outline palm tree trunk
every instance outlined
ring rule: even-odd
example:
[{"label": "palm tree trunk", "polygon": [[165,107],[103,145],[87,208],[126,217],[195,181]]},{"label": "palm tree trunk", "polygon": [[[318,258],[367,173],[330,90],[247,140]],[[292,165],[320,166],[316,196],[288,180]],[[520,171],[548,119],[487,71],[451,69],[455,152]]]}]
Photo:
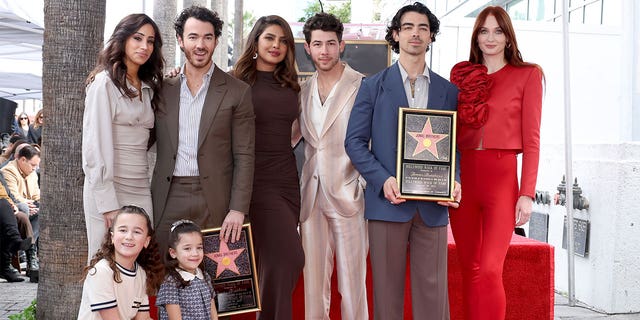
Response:
[{"label": "palm tree trunk", "polygon": [[183,0],[183,8],[187,8],[193,5],[197,6],[206,7],[207,7],[207,1],[205,0]]},{"label": "palm tree trunk", "polygon": [[177,15],[177,0],[154,0],[153,18],[159,28],[163,42],[162,54],[165,60],[165,71],[172,70],[177,65],[176,58],[176,48],[177,44],[176,39],[176,35],[173,24]]},{"label": "palm tree trunk", "polygon": [[233,52],[233,56],[232,60],[234,64],[239,58],[242,52],[243,40],[243,28],[244,24],[243,13],[243,0],[235,0],[234,19],[234,25]]},{"label": "palm tree trunk", "polygon": [[83,269],[86,263],[86,233],[82,203],[83,174],[81,167],[81,131],[85,91],[84,80],[94,66],[97,54],[103,43],[106,0],[44,0],[45,27],[43,53],[43,108],[47,118],[47,124],[43,131],[43,147],[41,171],[42,176],[41,233],[39,243],[41,264],[38,296],[37,319],[76,319],[81,297]]},{"label": "palm tree trunk", "polygon": [[228,9],[227,0],[211,0],[211,6],[212,10],[216,11],[221,19],[225,22],[222,29],[222,33],[219,39],[218,44],[214,52],[213,59],[217,66],[226,72],[228,68],[228,38],[230,34],[227,16],[228,18]]}]

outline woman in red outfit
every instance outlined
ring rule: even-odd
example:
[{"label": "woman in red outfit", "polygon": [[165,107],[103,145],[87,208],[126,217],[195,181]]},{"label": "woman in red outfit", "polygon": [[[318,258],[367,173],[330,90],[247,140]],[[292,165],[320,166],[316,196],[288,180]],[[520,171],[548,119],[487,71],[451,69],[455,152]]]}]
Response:
[{"label": "woman in red outfit", "polygon": [[[502,278],[503,265],[514,227],[524,224],[529,220],[535,189],[539,157],[539,137],[541,113],[543,72],[538,65],[524,62],[520,53],[511,21],[506,11],[500,7],[486,7],[478,16],[473,29],[469,61],[457,63],[451,71],[451,81],[459,87],[458,124],[458,147],[461,153],[461,183],[463,187],[464,197],[458,209],[450,209],[450,220],[463,272],[463,295],[465,319],[505,319],[506,301]],[[522,167],[520,186],[517,175],[517,156],[522,153]]]}]

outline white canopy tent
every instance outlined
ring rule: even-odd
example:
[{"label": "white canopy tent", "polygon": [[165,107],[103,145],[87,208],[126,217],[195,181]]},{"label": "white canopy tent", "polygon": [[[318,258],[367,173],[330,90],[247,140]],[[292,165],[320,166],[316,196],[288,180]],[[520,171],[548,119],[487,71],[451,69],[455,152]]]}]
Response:
[{"label": "white canopy tent", "polygon": [[42,99],[42,84],[41,80],[42,60],[42,50],[44,26],[43,0],[24,0],[20,1],[10,0],[0,0],[0,97],[12,100]]}]

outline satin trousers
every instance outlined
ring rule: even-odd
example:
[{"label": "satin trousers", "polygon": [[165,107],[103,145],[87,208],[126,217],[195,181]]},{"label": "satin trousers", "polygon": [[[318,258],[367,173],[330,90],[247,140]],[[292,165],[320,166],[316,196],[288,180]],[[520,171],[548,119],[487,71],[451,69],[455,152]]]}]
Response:
[{"label": "satin trousers", "polygon": [[506,299],[502,278],[503,266],[515,225],[515,208],[518,196],[517,163],[516,152],[508,150],[464,150],[461,155],[461,171],[462,199],[458,210],[450,210],[450,221],[463,276],[463,299],[465,320],[499,320],[505,318],[506,308]]},{"label": "satin trousers", "polygon": [[328,320],[331,300],[331,279],[335,257],[338,282],[338,290],[342,298],[341,303],[341,317],[345,320],[355,320],[368,319],[368,313],[366,289],[366,261],[368,250],[367,230],[363,210],[350,217],[341,216],[331,204],[319,185],[315,204],[307,220],[301,224],[302,243],[305,254],[305,265],[303,271],[304,279],[305,313],[305,320]]}]

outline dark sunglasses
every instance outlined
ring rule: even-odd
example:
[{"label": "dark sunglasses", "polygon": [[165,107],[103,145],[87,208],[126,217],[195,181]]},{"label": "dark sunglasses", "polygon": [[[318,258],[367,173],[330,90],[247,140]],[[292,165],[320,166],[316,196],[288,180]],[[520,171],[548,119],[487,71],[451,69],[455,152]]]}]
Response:
[{"label": "dark sunglasses", "polygon": [[26,117],[21,117],[20,120],[25,120],[29,118]]}]

